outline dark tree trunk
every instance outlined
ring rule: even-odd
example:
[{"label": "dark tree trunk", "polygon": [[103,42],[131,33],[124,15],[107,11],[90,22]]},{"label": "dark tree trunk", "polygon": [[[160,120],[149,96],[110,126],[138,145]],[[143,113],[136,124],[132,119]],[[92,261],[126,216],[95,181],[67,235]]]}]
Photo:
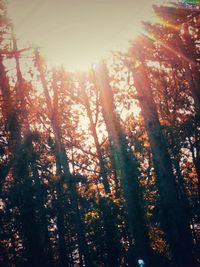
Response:
[{"label": "dark tree trunk", "polygon": [[24,145],[22,141],[21,134],[20,118],[18,110],[22,104],[24,100],[23,98],[17,98],[17,101],[14,105],[14,100],[12,99],[8,80],[6,76],[6,72],[3,63],[3,59],[1,56],[0,61],[0,87],[2,92],[3,100],[3,111],[6,124],[5,123],[9,136],[9,148],[12,153],[13,157],[12,161],[13,163],[12,169],[13,171],[14,185],[19,191],[16,195],[20,212],[20,216],[19,216],[22,227],[22,231],[23,239],[25,247],[25,253],[27,261],[27,266],[45,266],[43,261],[44,257],[39,241],[38,231],[35,219],[35,213],[33,199],[33,193],[31,190],[30,177],[29,177],[27,156],[26,154]]},{"label": "dark tree trunk", "polygon": [[131,242],[130,247],[130,262],[136,262],[139,257],[143,258],[147,264],[150,260],[151,251],[150,244],[148,237],[148,232],[144,217],[144,211],[142,207],[143,206],[142,202],[143,202],[141,191],[139,186],[138,177],[138,164],[136,159],[133,154],[129,151],[126,138],[123,132],[115,111],[114,103],[113,98],[112,91],[109,84],[109,80],[106,67],[103,63],[98,70],[97,77],[97,83],[100,90],[100,94],[101,104],[103,108],[102,110],[110,141],[112,154],[114,160],[118,175],[120,177],[123,194],[126,201],[126,205],[130,237]]},{"label": "dark tree trunk", "polygon": [[90,127],[91,131],[94,141],[96,149],[99,162],[100,171],[100,175],[102,178],[103,185],[104,187],[105,193],[109,194],[111,191],[110,192],[110,187],[107,175],[107,171],[105,165],[99,142],[95,124],[93,118],[88,97],[85,91],[84,81],[85,80],[81,79],[82,93],[84,103],[90,123]]},{"label": "dark tree trunk", "polygon": [[63,174],[64,181],[68,184],[69,188],[69,192],[70,202],[72,206],[72,212],[74,219],[78,242],[79,248],[79,253],[82,260],[82,256],[83,256],[86,267],[91,267],[92,265],[90,257],[88,245],[85,236],[84,225],[81,219],[78,204],[76,188],[75,181],[73,181],[73,175],[71,175],[69,168],[69,164],[67,155],[62,142],[62,137],[60,129],[59,119],[59,115],[58,96],[57,87],[54,80],[53,83],[54,98],[53,105],[48,91],[47,81],[46,81],[39,51],[36,51],[35,55],[36,59],[36,64],[40,77],[42,84],[47,105],[48,112],[55,138],[55,153],[57,161],[57,169],[59,169],[59,175]]},{"label": "dark tree trunk", "polygon": [[195,266],[192,253],[192,238],[188,219],[178,199],[175,181],[175,177],[173,173],[171,160],[167,149],[166,142],[163,135],[156,108],[152,95],[150,82],[148,78],[146,68],[142,62],[136,73],[133,73],[135,85],[138,93],[138,97],[148,136],[153,157],[154,165],[157,177],[157,183],[160,195],[163,216],[162,217],[162,224],[167,235],[167,238],[171,248],[173,257],[173,261],[177,267]]}]

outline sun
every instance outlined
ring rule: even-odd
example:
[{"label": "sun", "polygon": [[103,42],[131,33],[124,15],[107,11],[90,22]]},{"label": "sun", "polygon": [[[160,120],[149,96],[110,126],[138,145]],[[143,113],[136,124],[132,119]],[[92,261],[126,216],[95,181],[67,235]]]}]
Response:
[{"label": "sun", "polygon": [[160,4],[165,1],[151,0],[147,2],[143,0],[137,2],[128,0],[119,1],[113,0],[106,1],[92,0],[80,0],[72,1],[60,0],[58,5],[57,1],[47,0],[32,0],[31,2],[26,0],[8,0],[8,12],[13,22],[20,46],[24,46],[32,44],[42,47],[44,52],[52,65],[64,65],[69,71],[78,70],[85,70],[89,68],[91,64],[100,61],[101,59],[109,56],[110,51],[122,50],[126,50],[129,44],[129,40],[134,38],[142,30],[141,20],[151,20],[155,18],[152,8],[152,4]]}]

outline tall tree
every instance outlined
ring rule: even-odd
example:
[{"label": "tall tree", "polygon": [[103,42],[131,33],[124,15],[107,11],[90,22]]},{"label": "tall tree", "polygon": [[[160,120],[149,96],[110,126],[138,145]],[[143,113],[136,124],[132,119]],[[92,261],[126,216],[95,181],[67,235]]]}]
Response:
[{"label": "tall tree", "polygon": [[[80,216],[80,213],[78,205],[77,196],[76,185],[70,172],[68,158],[62,141],[62,137],[60,129],[59,117],[58,94],[55,82],[53,88],[54,95],[53,104],[49,94],[48,89],[47,83],[45,78],[44,67],[40,56],[39,51],[36,50],[35,56],[35,60],[36,66],[38,70],[42,84],[47,105],[48,112],[50,117],[49,118],[51,122],[55,139],[55,149],[56,157],[57,175],[62,179],[68,184],[70,192],[70,199],[72,206],[73,210],[73,214],[75,222],[75,227],[78,239],[79,250],[80,256],[80,261],[84,260],[85,264],[88,266],[92,266],[90,259],[89,251],[87,242],[85,236],[84,230],[84,226]],[[63,239],[62,244],[62,256],[61,265],[65,267],[67,263],[64,258],[66,253],[65,241]],[[59,238],[64,238],[65,233],[62,231]],[[58,198],[60,197],[60,190],[61,189],[57,188]],[[59,219],[63,215],[61,210],[58,215]],[[64,227],[64,223],[62,218],[62,227]]]},{"label": "tall tree", "polygon": [[[152,94],[151,81],[148,75],[148,71],[145,65],[145,59],[142,54],[137,50],[137,46],[135,46],[135,53],[138,53],[138,58],[140,61],[139,65],[136,69],[132,69],[136,89],[138,93],[138,97],[144,121],[150,144],[153,157],[154,165],[157,177],[157,183],[159,191],[162,210],[163,214],[162,223],[167,235],[167,238],[172,250],[173,260],[177,266],[186,266],[193,265],[194,263],[192,252],[192,238],[188,219],[185,215],[183,207],[178,198],[171,160],[167,148],[166,141],[163,135],[157,112],[156,106]],[[142,44],[138,44],[136,45],[142,46]],[[183,243],[183,237],[185,240]]]},{"label": "tall tree", "polygon": [[148,235],[143,208],[143,201],[138,179],[138,163],[136,159],[129,149],[127,145],[127,141],[125,135],[122,130],[117,116],[115,111],[115,107],[113,99],[113,95],[109,80],[108,71],[105,64],[102,63],[97,71],[95,84],[100,92],[100,96],[101,100],[102,110],[110,141],[111,149],[118,175],[119,175],[121,182],[123,194],[126,202],[128,221],[130,237],[130,246],[131,256],[136,262],[140,257],[144,258],[148,263],[151,255],[151,250]]}]

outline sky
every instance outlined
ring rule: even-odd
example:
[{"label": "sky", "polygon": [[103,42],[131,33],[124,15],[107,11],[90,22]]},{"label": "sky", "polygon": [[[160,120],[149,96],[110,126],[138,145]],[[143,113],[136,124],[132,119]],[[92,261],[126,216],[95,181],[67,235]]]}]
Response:
[{"label": "sky", "polygon": [[16,33],[19,40],[20,47],[28,44],[32,44],[41,47],[44,54],[53,65],[63,65],[69,70],[86,70],[91,64],[95,63],[108,56],[110,51],[120,50],[124,51],[128,48],[129,40],[133,39],[136,35],[142,31],[141,21],[151,21],[156,19],[151,5],[155,4],[160,5],[168,3],[168,1],[162,0],[69,0],[8,0],[8,7],[9,15],[13,21]]}]

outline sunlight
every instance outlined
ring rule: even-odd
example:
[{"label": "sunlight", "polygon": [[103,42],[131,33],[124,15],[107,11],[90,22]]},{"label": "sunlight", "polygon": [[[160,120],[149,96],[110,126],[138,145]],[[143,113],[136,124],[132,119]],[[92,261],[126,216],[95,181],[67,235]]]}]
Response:
[{"label": "sunlight", "polygon": [[191,58],[188,57],[184,54],[183,54],[181,50],[177,49],[177,50],[170,45],[169,45],[166,43],[165,43],[161,40],[155,37],[154,35],[145,33],[145,34],[147,37],[148,38],[155,42],[156,42],[167,50],[173,54],[177,57],[180,58],[187,63],[193,66],[193,67],[197,67],[197,63]]},{"label": "sunlight", "polygon": [[159,22],[161,24],[165,27],[171,28],[172,29],[176,31],[180,30],[180,25],[175,25],[171,23],[170,23],[167,21],[163,19],[160,19]]},{"label": "sunlight", "polygon": [[92,64],[100,61],[101,59],[109,56],[110,51],[117,51],[115,50],[125,51],[129,45],[129,40],[142,31],[141,20],[155,20],[152,7],[153,4],[162,4],[167,1],[153,0],[147,2],[141,1],[136,2],[127,0],[117,2],[113,0],[107,1],[94,1],[90,0],[82,1],[81,0],[71,1],[60,0],[59,4],[51,0],[39,1],[41,0],[34,0],[30,2],[25,0],[8,0],[9,5],[8,8],[9,14],[14,24],[20,48],[28,45],[26,44],[35,44],[42,48],[48,59],[52,65],[64,65],[67,69],[72,71],[77,70],[87,70]]}]

